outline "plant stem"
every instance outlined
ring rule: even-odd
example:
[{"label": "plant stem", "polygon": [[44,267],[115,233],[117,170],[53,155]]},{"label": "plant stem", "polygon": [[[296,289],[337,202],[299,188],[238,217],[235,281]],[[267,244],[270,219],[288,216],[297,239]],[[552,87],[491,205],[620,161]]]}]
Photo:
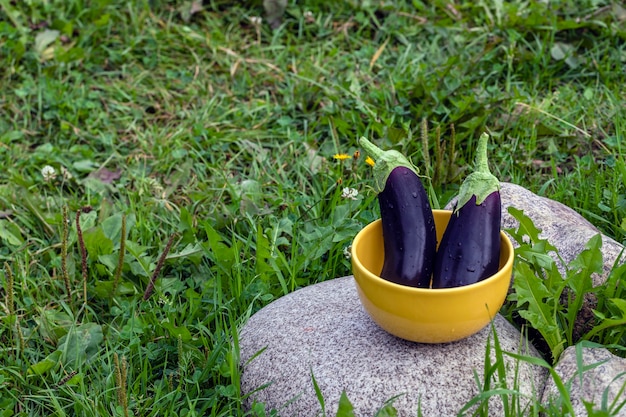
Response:
[{"label": "plant stem", "polygon": [[62,219],[63,223],[62,230],[61,253],[61,266],[63,278],[69,302],[71,304],[72,300],[71,287],[70,283],[70,279],[67,267],[68,240],[69,230],[68,207],[64,204],[62,211]]},{"label": "plant stem", "polygon": [[480,204],[492,193],[500,189],[500,184],[498,179],[490,172],[488,164],[487,147],[489,136],[486,132],[479,137],[475,159],[475,167],[473,172],[469,174],[463,182],[459,190],[458,201],[456,207],[457,210],[464,206],[473,196],[476,196],[476,205]]},{"label": "plant stem", "polygon": [[125,417],[129,416],[128,408],[127,385],[127,364],[126,359],[123,355],[120,362],[118,354],[114,352],[115,378],[118,401],[118,404],[122,407]]},{"label": "plant stem", "polygon": [[375,160],[375,164],[373,170],[376,192],[379,193],[384,190],[387,179],[390,173],[397,167],[406,167],[414,171],[418,176],[420,171],[400,152],[393,150],[387,150],[385,151],[375,145],[363,136],[359,140],[359,144],[364,148],[365,152]]},{"label": "plant stem", "polygon": [[86,250],[81,226],[80,225],[80,217],[81,213],[88,213],[93,209],[89,206],[87,206],[77,211],[76,216],[76,221],[77,235],[79,246],[81,258],[81,262],[83,283],[83,303],[86,304],[87,302],[87,279],[88,275],[87,262],[87,254]]},{"label": "plant stem", "polygon": [[152,293],[154,289],[155,282],[163,266],[164,262],[176,236],[176,234],[172,234],[169,239],[163,252],[160,256],[154,271],[151,277],[149,284],[144,293],[143,299],[144,301],[148,300]]},{"label": "plant stem", "polygon": [[421,131],[422,153],[422,157],[424,161],[424,164],[426,175],[432,175],[431,170],[430,156],[428,136],[428,123],[426,118],[423,118],[421,124]]},{"label": "plant stem", "polygon": [[14,300],[14,278],[12,270],[6,261],[4,265],[6,276],[6,301],[8,313],[11,318],[15,320],[15,326],[16,344],[17,348],[21,351],[24,346],[24,340],[23,336],[19,322],[18,317],[15,311]]},{"label": "plant stem", "polygon": [[112,292],[112,296],[115,295],[118,286],[122,271],[124,262],[125,248],[126,226],[126,216],[123,214],[122,219],[120,245],[118,259],[118,263],[114,275],[113,287]]}]

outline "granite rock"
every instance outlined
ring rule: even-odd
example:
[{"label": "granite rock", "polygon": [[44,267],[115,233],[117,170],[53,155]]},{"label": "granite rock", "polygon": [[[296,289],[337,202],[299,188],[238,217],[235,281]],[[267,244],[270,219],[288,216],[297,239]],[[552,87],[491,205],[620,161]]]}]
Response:
[{"label": "granite rock", "polygon": [[[479,392],[474,373],[482,382],[485,356],[490,330],[489,326],[473,336],[454,343],[431,345],[408,342],[390,335],[376,325],[361,306],[352,277],[345,277],[306,287],[275,301],[252,316],[241,331],[240,344],[242,371],[241,382],[242,394],[248,396],[248,408],[255,402],[264,403],[268,410],[275,409],[282,416],[315,416],[321,411],[313,385],[313,375],[325,399],[327,415],[335,415],[341,394],[344,390],[354,406],[355,416],[371,416],[388,400],[395,397],[394,404],[400,416],[416,414],[419,407],[423,415],[454,416]],[[539,196],[522,187],[502,182],[501,194],[503,205],[502,229],[517,228],[517,222],[506,210],[511,206],[523,211],[542,232],[541,236],[557,248],[561,258],[568,264],[585,248],[588,240],[601,232],[572,209],[551,199]],[[600,406],[606,392],[609,403],[619,394],[618,402],[626,399],[620,389],[626,381],[626,361],[601,348],[579,350],[581,357],[577,357],[576,348],[565,349],[555,369],[563,381],[571,383],[571,399],[577,415],[586,415],[585,402],[590,401]],[[558,398],[558,390],[545,369],[521,362],[519,370],[506,372],[508,379],[517,374],[521,398],[538,397],[545,404]],[[518,330],[498,314],[493,323],[503,350],[541,357],[533,346],[520,347],[521,336]],[[623,248],[621,244],[602,234],[604,271],[593,279],[596,286],[604,282]],[[496,416],[503,415],[501,403],[492,399],[489,413]],[[578,365],[581,361],[586,365],[597,364],[584,371],[581,382]],[[585,300],[584,311],[592,312],[594,300]],[[516,365],[510,357],[506,356],[506,365],[510,370]],[[581,322],[587,323],[592,315],[581,317]],[[626,408],[619,415],[626,415]]]},{"label": "granite rock", "polygon": [[[585,406],[585,401],[594,405],[594,410],[601,410],[603,401],[610,405],[617,399],[616,404],[626,401],[626,392],[623,391],[623,387],[626,382],[626,359],[614,355],[605,348],[596,348],[584,347],[578,350],[574,345],[564,350],[554,370],[566,385],[571,384],[570,392],[571,400],[576,416],[589,416]],[[542,404],[554,403],[559,396],[558,389],[551,378],[547,383],[543,393]],[[626,416],[626,407],[617,414],[601,414],[610,415]],[[579,363],[588,368],[581,376]],[[605,410],[609,410],[609,406]]]},{"label": "granite rock", "polygon": [[[507,211],[510,206],[524,211],[525,215],[531,219],[536,227],[542,231],[541,237],[548,240],[552,245],[556,247],[562,259],[567,263],[574,259],[583,250],[590,239],[601,232],[581,215],[571,208],[557,201],[544,197],[539,196],[521,186],[510,183],[503,182],[500,189],[502,204],[502,230],[518,228],[519,222]],[[612,267],[623,249],[622,245],[610,237],[602,235],[602,249],[604,264],[604,270],[602,274],[593,277],[594,286],[602,284],[606,279]],[[455,199],[446,206],[449,210],[455,205]]]},{"label": "granite rock", "polygon": [[[315,393],[312,379],[313,375],[325,399],[327,415],[335,415],[343,389],[354,406],[355,416],[372,416],[389,399],[398,396],[393,403],[400,416],[416,415],[419,407],[426,416],[455,416],[478,391],[474,371],[482,380],[487,341],[491,331],[489,326],[473,336],[454,343],[429,345],[410,342],[394,337],[378,327],[360,305],[353,277],[345,277],[306,287],[273,302],[252,316],[241,331],[240,350],[243,371],[241,379],[242,394],[252,393],[248,400],[248,408],[254,402],[264,403],[267,409],[277,409],[280,416],[315,416],[321,409]],[[540,356],[533,347],[520,348],[520,332],[499,315],[493,321],[502,350]],[[518,373],[519,390],[524,394],[541,393],[546,375],[545,369],[520,362]],[[493,399],[490,403],[490,410],[493,416],[503,415],[500,402]],[[506,366],[512,369],[514,361],[506,356]]]}]

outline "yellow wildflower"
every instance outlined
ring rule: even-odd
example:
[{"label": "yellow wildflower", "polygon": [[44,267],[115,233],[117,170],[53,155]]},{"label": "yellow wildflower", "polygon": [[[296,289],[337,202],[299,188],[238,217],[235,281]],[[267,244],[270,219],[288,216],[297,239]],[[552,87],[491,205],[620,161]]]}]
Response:
[{"label": "yellow wildflower", "polygon": [[365,161],[367,164],[373,167],[375,165],[375,161],[369,156],[368,156]]},{"label": "yellow wildflower", "polygon": [[350,159],[351,157],[350,155],[343,153],[339,154],[335,154],[333,157],[334,159],[342,161],[343,160]]}]

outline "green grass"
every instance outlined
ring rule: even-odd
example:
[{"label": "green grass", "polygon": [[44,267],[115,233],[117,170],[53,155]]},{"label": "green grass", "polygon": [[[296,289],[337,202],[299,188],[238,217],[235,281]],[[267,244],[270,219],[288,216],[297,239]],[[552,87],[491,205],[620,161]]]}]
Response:
[{"label": "green grass", "polygon": [[[202,10],[189,15],[192,1],[49,0],[45,2],[0,0],[0,255],[3,265],[0,294],[0,407],[4,415],[144,415],[242,415],[236,331],[248,316],[270,301],[303,286],[351,273],[344,252],[358,229],[378,216],[364,156],[341,161],[332,158],[336,153],[354,154],[361,134],[405,153],[430,174],[424,163],[420,124],[428,119],[429,151],[436,162],[437,130],[445,148],[454,152],[443,158],[448,169],[428,183],[440,207],[456,193],[479,131],[487,128],[493,135],[491,166],[501,180],[514,182],[573,207],[618,241],[626,240],[626,169],[623,154],[626,12],[619,5],[603,1],[509,2],[461,2],[454,7],[444,2],[290,1],[280,29],[254,25],[249,18],[263,14],[261,2],[206,1]],[[75,213],[88,205],[94,211],[80,215],[86,250],[87,278],[83,280]],[[41,170],[48,164],[58,172],[56,178],[45,182]],[[169,239],[174,241],[160,271],[154,271]],[[343,186],[359,190],[356,201],[342,198]],[[154,293],[143,299],[152,277],[157,278]],[[64,228],[63,209],[68,209],[69,226]],[[65,275],[62,252],[68,252]],[[123,265],[116,285],[117,264]]]}]

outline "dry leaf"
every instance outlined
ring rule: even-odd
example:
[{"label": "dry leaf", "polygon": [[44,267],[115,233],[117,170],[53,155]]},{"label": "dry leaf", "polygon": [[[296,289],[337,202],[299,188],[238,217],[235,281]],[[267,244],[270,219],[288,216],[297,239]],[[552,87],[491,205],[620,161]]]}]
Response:
[{"label": "dry leaf", "polygon": [[276,29],[281,25],[282,17],[287,5],[287,0],[264,0],[263,3],[266,14],[266,18],[268,22],[273,29]]},{"label": "dry leaf", "polygon": [[101,168],[91,173],[90,177],[97,179],[103,183],[107,184],[111,184],[120,178],[122,173],[121,169],[115,171],[111,171],[105,168]]},{"label": "dry leaf", "polygon": [[389,38],[385,40],[385,41],[377,50],[374,54],[370,61],[369,69],[372,70],[374,65],[384,51],[389,41]]},{"label": "dry leaf", "polygon": [[179,10],[180,10],[181,17],[185,23],[189,23],[193,15],[203,10],[203,4],[202,0],[193,0],[195,1],[190,1],[183,3]]},{"label": "dry leaf", "polygon": [[37,34],[35,38],[34,47],[35,51],[40,58],[45,61],[54,57],[54,46],[50,46],[58,39],[61,33],[57,30],[53,30],[45,29]]}]

